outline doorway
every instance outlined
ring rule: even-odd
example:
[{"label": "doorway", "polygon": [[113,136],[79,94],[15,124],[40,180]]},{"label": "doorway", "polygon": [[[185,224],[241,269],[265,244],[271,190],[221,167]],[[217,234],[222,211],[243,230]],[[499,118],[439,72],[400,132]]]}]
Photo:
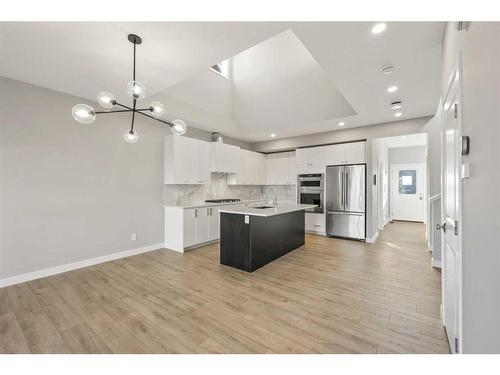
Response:
[{"label": "doorway", "polygon": [[390,173],[391,177],[390,187],[391,195],[390,205],[391,209],[391,220],[398,220],[424,222],[426,221],[425,214],[426,190],[426,170],[424,162],[416,164],[392,164]]}]

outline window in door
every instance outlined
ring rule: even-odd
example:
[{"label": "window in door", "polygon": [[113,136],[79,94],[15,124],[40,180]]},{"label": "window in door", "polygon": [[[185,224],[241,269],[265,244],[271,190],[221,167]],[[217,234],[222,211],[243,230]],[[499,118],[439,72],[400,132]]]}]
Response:
[{"label": "window in door", "polygon": [[402,194],[416,194],[416,170],[400,170],[399,173],[399,193]]}]

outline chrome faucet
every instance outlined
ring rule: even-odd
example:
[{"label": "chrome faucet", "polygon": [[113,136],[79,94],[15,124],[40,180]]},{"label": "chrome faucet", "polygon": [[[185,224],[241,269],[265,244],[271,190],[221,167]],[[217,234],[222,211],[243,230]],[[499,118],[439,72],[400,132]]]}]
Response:
[{"label": "chrome faucet", "polygon": [[274,190],[275,194],[274,198],[272,202],[274,208],[276,208],[278,204],[278,195],[277,188],[275,186],[271,186],[272,189]]}]

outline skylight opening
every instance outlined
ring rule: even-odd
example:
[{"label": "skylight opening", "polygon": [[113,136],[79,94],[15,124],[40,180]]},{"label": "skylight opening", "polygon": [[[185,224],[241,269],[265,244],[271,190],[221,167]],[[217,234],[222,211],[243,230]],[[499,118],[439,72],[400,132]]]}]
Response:
[{"label": "skylight opening", "polygon": [[223,77],[227,79],[229,79],[229,60],[225,60],[221,62],[214,65],[210,67],[211,70]]}]

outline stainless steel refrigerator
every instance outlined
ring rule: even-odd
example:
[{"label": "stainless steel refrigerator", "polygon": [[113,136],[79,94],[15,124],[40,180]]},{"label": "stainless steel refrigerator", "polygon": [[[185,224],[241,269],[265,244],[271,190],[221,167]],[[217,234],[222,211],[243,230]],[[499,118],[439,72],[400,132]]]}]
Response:
[{"label": "stainless steel refrigerator", "polygon": [[365,239],[366,183],[366,165],[342,165],[340,166],[330,166],[326,168],[325,195],[326,221],[326,234],[329,236],[335,236],[363,240]]}]

